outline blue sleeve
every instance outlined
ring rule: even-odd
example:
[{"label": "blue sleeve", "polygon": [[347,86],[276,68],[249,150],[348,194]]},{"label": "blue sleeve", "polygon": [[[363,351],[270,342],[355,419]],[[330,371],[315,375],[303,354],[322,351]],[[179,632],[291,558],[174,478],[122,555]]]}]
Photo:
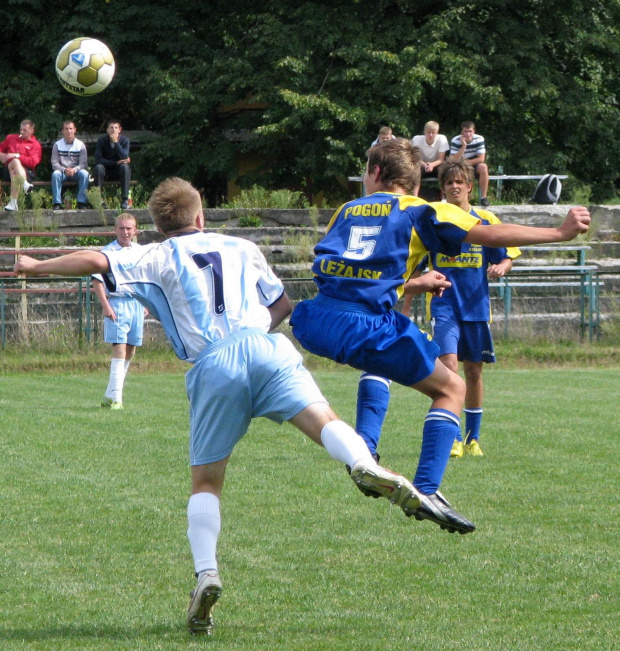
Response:
[{"label": "blue sleeve", "polygon": [[509,257],[507,253],[507,249],[504,247],[499,248],[491,247],[484,247],[485,255],[487,260],[489,264],[499,264],[503,260]]},{"label": "blue sleeve", "polygon": [[414,227],[426,250],[433,253],[442,253],[452,256],[460,255],[462,242],[471,228],[480,223],[480,220],[451,204],[439,202],[427,205],[421,219],[417,220]]}]

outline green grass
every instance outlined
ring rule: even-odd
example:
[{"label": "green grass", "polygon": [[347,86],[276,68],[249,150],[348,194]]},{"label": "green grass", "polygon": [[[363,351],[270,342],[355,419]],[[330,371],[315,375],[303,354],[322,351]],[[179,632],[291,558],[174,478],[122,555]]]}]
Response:
[{"label": "green grass", "polygon": [[[341,467],[290,426],[256,420],[231,459],[223,500],[219,560],[225,591],[216,611],[216,633],[212,639],[191,639],[185,631],[184,615],[194,578],[185,531],[189,476],[187,465],[187,408],[182,373],[134,372],[127,378],[124,412],[107,412],[98,407],[108,373],[10,372],[0,376],[0,424],[2,532],[0,539],[0,649],[15,650],[225,649],[230,650],[469,650],[620,649],[617,621],[620,603],[618,518],[620,514],[617,461],[620,451],[617,423],[618,369],[491,369],[485,373],[484,459],[451,460],[442,488],[458,509],[478,524],[478,531],[468,536],[449,535],[432,524],[412,521],[386,502],[362,497]],[[429,400],[396,385],[380,451],[387,466],[411,475],[417,462],[421,425]],[[357,373],[349,371],[319,372],[315,376],[338,412],[349,421],[354,417]]]}]

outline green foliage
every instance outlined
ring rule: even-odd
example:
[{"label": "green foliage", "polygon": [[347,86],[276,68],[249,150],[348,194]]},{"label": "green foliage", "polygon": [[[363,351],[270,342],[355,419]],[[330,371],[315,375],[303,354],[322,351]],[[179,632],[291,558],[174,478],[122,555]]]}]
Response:
[{"label": "green foliage", "polygon": [[570,193],[569,202],[576,205],[582,205],[587,206],[591,205],[592,199],[592,187],[585,183],[576,182],[572,184]]},{"label": "green foliage", "polygon": [[241,227],[253,228],[257,228],[262,226],[262,219],[257,215],[241,215],[238,220],[238,225]]},{"label": "green foliage", "polygon": [[104,236],[100,237],[92,235],[94,236],[84,236],[75,238],[75,246],[86,247],[90,247],[103,246],[107,245],[110,241],[110,236]]},{"label": "green foliage", "polygon": [[[204,192],[208,205],[220,204],[230,178],[243,187],[294,188],[312,199],[319,194],[331,202],[348,194],[342,180],[361,171],[365,151],[382,124],[390,124],[397,135],[408,137],[420,132],[427,119],[436,119],[447,136],[456,134],[463,119],[473,119],[487,140],[491,168],[501,164],[508,173],[566,172],[591,188],[593,202],[615,195],[620,170],[619,79],[615,72],[620,49],[620,3],[601,0],[572,2],[529,0],[517,4],[383,0],[370,11],[364,3],[317,0],[301,3],[284,0],[248,4],[233,0],[204,3],[155,0],[148,4],[82,0],[79,12],[66,0],[54,4],[54,21],[31,0],[7,0],[0,8],[4,42],[12,44],[0,54],[0,101],[4,131],[15,131],[22,117],[32,117],[43,140],[56,138],[62,118],[71,116],[83,130],[99,133],[108,117],[119,116],[126,129],[147,129],[160,135],[131,155],[137,178],[144,179],[149,191],[163,177],[175,174],[190,180]],[[77,98],[62,89],[54,76],[55,55],[71,33],[99,36],[111,47],[117,62],[117,76],[106,91],[92,98]]]},{"label": "green foliage", "polygon": [[221,208],[232,209],[309,209],[309,204],[303,193],[285,189],[277,190],[270,190],[254,184],[251,188],[242,190],[239,195],[226,203],[222,204]]}]

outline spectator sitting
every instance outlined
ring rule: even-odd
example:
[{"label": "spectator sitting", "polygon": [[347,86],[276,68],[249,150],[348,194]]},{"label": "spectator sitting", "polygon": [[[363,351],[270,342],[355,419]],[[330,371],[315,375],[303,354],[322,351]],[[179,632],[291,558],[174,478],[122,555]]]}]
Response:
[{"label": "spectator sitting", "polygon": [[[424,127],[424,134],[415,136],[412,140],[412,144],[420,149],[421,159],[421,179],[433,177],[437,179],[438,173],[438,167],[445,161],[446,153],[450,150],[450,146],[445,135],[439,133],[439,124],[434,121],[428,121]],[[419,196],[420,184],[415,187],[413,194]]]},{"label": "spectator sitting", "polygon": [[21,122],[19,134],[9,134],[0,145],[0,162],[3,166],[2,175],[3,180],[11,182],[10,200],[4,209],[8,211],[18,211],[17,201],[20,189],[18,180],[21,179],[24,193],[28,194],[33,187],[31,183],[35,177],[35,168],[41,162],[42,149],[40,144],[34,135],[35,125],[32,120],[26,119]]},{"label": "spectator sitting", "polygon": [[71,120],[64,120],[62,127],[63,137],[54,143],[51,157],[52,171],[51,183],[53,199],[53,210],[59,210],[63,208],[62,199],[62,183],[67,180],[74,180],[78,183],[77,204],[77,209],[84,209],[88,207],[86,192],[89,184],[89,177],[87,169],[87,150],[85,144],[75,137],[76,131],[75,123]]},{"label": "spectator sitting", "polygon": [[483,137],[475,132],[475,124],[471,121],[466,121],[461,124],[461,134],[456,136],[451,140],[450,147],[450,158],[455,161],[463,159],[474,167],[474,172],[479,184],[480,205],[486,207],[490,205],[487,196],[489,181],[489,176],[488,167],[485,162],[486,154],[485,141]]},{"label": "spectator sitting", "polygon": [[391,139],[395,139],[395,136],[393,134],[392,128],[388,126],[384,126],[380,128],[377,138],[372,142],[371,147],[376,145],[382,142],[387,141]]},{"label": "spectator sitting", "polygon": [[[129,206],[129,197],[131,173],[129,152],[130,142],[126,137],[121,135],[122,127],[120,121],[113,119],[108,121],[106,129],[108,135],[98,138],[95,154],[95,166],[93,170],[93,178],[95,186],[101,189],[107,175],[119,180],[121,189],[121,209],[126,210]],[[103,207],[108,208],[104,201]]]}]

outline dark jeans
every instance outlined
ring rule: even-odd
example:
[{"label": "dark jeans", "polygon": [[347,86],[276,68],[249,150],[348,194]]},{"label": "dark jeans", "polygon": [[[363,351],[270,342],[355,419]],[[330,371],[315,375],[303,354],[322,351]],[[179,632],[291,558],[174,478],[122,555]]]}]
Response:
[{"label": "dark jeans", "polygon": [[121,188],[121,196],[122,200],[127,200],[129,196],[131,173],[131,167],[127,164],[118,165],[113,168],[107,168],[103,165],[99,164],[93,168],[92,174],[94,183],[94,186],[101,188],[104,181],[108,178],[108,180],[118,180]]}]

